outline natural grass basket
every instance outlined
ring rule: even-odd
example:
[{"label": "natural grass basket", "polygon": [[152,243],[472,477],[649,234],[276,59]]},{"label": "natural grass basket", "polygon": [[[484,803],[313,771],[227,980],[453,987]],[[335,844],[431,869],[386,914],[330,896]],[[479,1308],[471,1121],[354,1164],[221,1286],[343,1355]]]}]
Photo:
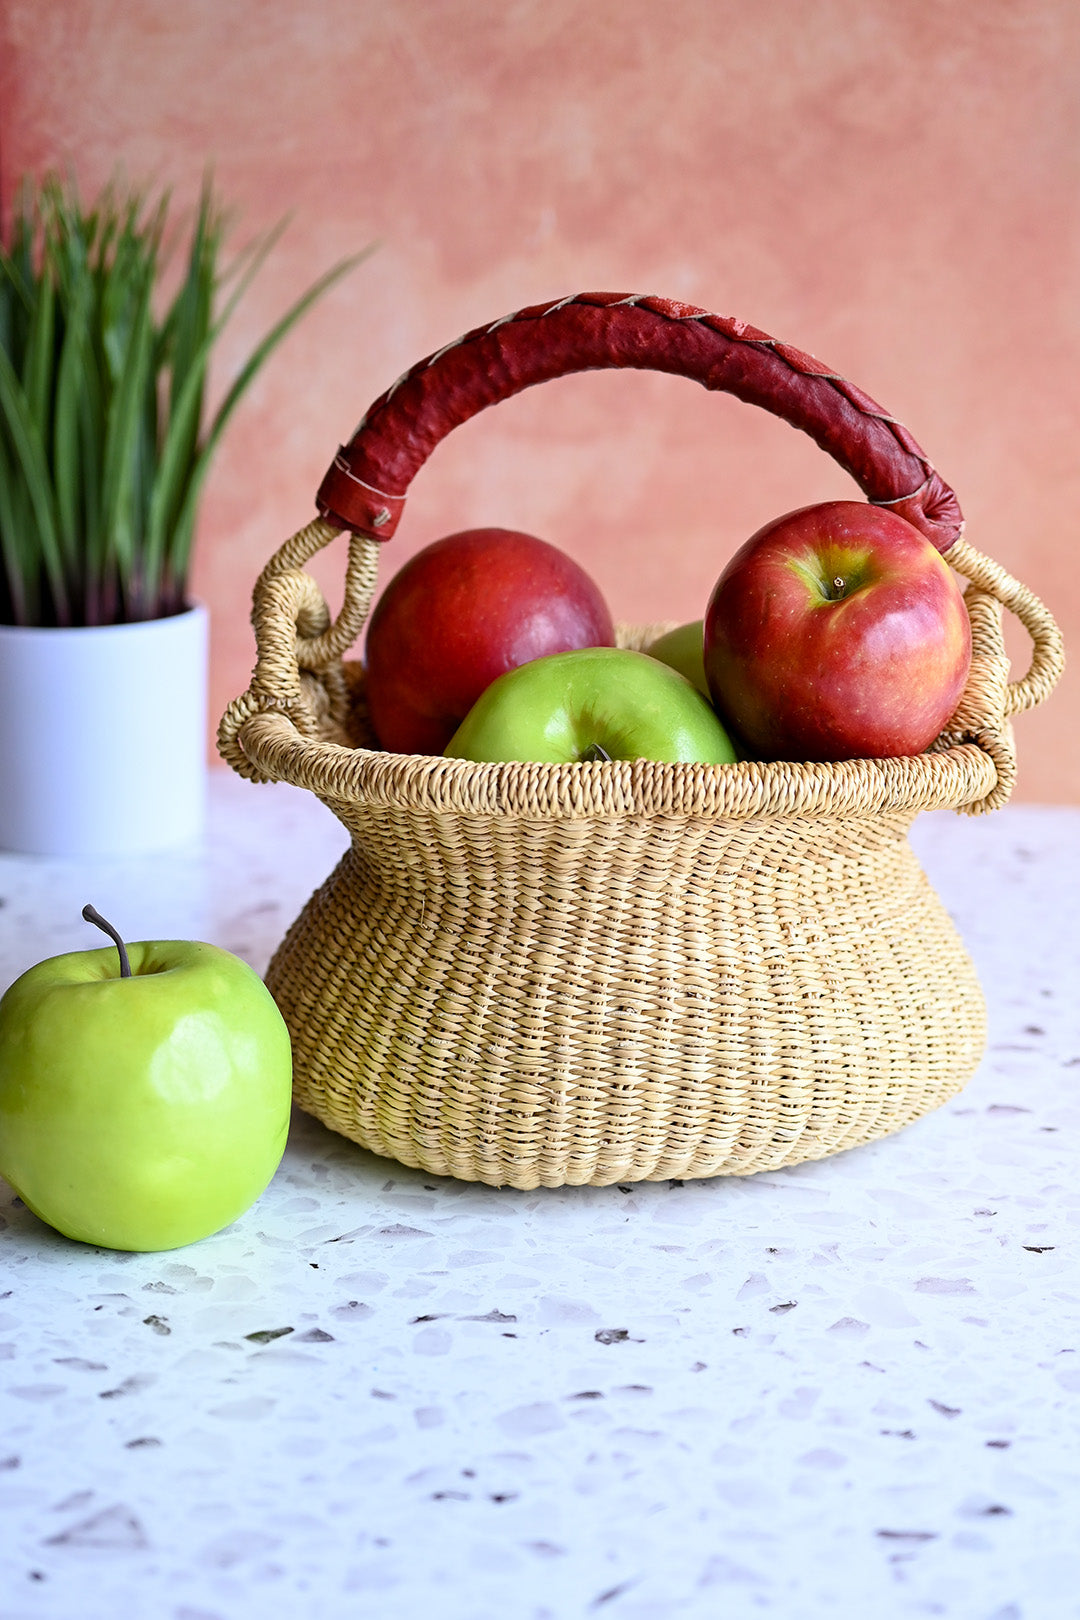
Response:
[{"label": "natural grass basket", "polygon": [[[984,1045],[984,1005],[973,966],[906,841],[915,814],[931,807],[985,812],[1008,799],[1016,768],[1010,715],[1043,700],[1063,668],[1058,627],[1034,595],[962,540],[958,504],[908,433],[858,390],[808,357],[743,324],[665,300],[590,294],[527,310],[473,332],[413,369],[375,404],[322,483],[319,518],[287,542],[263,571],[253,598],[258,660],[250,688],[222,718],[220,751],[242,775],[310,788],[351,833],[351,848],[293,925],[271,962],[267,979],[293,1034],[297,1104],[364,1147],[426,1171],[522,1188],[754,1172],[824,1156],[891,1132],[945,1101],[974,1073]],[[534,382],[604,365],[676,371],[773,411],[806,430],[852,474],[870,500],[897,509],[930,536],[966,580],[974,653],[969,683],[946,733],[921,757],[823,764],[750,762],[717,766],[654,763],[490,764],[382,753],[371,745],[360,662],[345,659],[369,613],[380,541],[394,531],[412,475],[453,425]],[[304,563],[344,528],[351,531],[344,605],[335,622]],[[1018,615],[1034,639],[1030,671],[1012,684],[1000,629],[1002,604]],[[645,645],[655,627],[621,630],[624,645]]]}]

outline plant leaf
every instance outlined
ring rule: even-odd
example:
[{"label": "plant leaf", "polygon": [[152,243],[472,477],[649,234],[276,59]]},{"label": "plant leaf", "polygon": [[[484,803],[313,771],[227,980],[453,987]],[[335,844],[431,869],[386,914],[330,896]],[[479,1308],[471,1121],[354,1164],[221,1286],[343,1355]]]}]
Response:
[{"label": "plant leaf", "polygon": [[71,605],[64,575],[57,529],[53,487],[46,453],[24,391],[7,354],[0,349],[0,407],[20,466],[36,525],[36,538],[40,548],[41,562],[53,595],[56,620],[60,625],[72,623]]},{"label": "plant leaf", "polygon": [[102,533],[105,549],[103,575],[114,568],[124,604],[130,604],[136,617],[143,617],[142,604],[150,585],[145,576],[144,559],[140,553],[141,528],[136,499],[140,462],[140,419],[151,374],[153,335],[151,309],[152,277],[145,273],[140,287],[124,289],[131,306],[112,330],[114,347],[109,363],[115,388],[106,410],[102,486]]},{"label": "plant leaf", "polygon": [[221,265],[227,221],[206,174],[189,233],[178,286],[162,317],[154,309],[170,247],[166,238],[169,193],[152,202],[144,191],[109,182],[89,209],[82,207],[74,181],[53,175],[21,187],[0,252],[0,617],[27,623],[100,623],[169,613],[183,604],[199,501],[210,465],[232,413],[271,353],[317,299],[372,251],[371,247],[339,263],[317,281],[264,336],[230,385],[208,424],[204,421],[213,347],[287,225],[284,219]]},{"label": "plant leaf", "polygon": [[373,245],[331,267],[301,296],[263,338],[241,369],[215,413],[194,463],[168,559],[168,570],[173,579],[186,575],[197,507],[208,470],[223,432],[232,414],[265,361],[312,305],[328,290],[374,251]]}]

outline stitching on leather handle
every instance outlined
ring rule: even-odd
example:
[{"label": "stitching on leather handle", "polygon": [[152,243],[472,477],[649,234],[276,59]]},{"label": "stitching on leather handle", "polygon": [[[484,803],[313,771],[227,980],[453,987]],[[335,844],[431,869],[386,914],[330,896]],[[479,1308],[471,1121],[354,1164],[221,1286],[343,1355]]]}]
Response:
[{"label": "stitching on leather handle", "polygon": [[[935,477],[941,476],[902,423],[882,408],[868,409],[874,403],[858,389],[860,399],[853,399],[847,390],[856,388],[843,374],[824,368],[818,370],[792,362],[793,347],[756,329],[746,322],[709,311],[672,307],[673,302],[650,295],[613,295],[578,293],[546,305],[518,311],[463,334],[406,370],[381,397],[375,400],[355,430],[349,448],[374,425],[402,387],[426,371],[447,353],[472,343],[479,343],[506,325],[542,320],[570,306],[603,310],[632,306],[670,324],[697,323],[733,343],[768,351],[795,377],[811,379],[833,387],[848,409],[869,420],[880,422],[891,434],[901,455],[919,464],[926,475],[912,491],[890,497],[870,498],[872,505],[891,506],[917,501]],[[395,501],[405,499],[409,487],[399,493],[376,492]],[[815,357],[796,350],[802,359],[817,365]],[[957,537],[963,532],[963,519],[958,516]],[[350,471],[349,475],[359,483],[365,482]],[[953,491],[942,485],[954,500]]]}]

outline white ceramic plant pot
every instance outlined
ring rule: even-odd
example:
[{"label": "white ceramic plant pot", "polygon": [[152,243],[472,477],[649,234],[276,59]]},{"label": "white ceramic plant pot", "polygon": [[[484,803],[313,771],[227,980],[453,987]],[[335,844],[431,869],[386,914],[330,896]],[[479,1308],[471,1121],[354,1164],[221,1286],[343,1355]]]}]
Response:
[{"label": "white ceramic plant pot", "polygon": [[138,853],[176,847],[196,840],[202,830],[205,804],[208,616],[205,607],[195,606],[180,614],[159,620],[99,628],[45,629],[0,626],[0,848],[31,854],[78,857]]}]

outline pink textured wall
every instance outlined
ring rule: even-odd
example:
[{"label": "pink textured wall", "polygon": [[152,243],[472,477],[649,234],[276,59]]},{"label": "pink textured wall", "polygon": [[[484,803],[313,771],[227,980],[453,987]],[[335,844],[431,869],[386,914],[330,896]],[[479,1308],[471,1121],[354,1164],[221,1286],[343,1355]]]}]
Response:
[{"label": "pink textured wall", "polygon": [[[116,168],[169,183],[189,201],[209,160],[240,219],[237,241],[291,211],[294,223],[236,320],[220,357],[222,378],[291,298],[333,260],[377,238],[382,246],[280,349],[233,425],[204,503],[195,586],[213,610],[213,717],[247,683],[253,652],[247,617],[251,584],[265,557],[308,517],[324,467],[371,400],[412,362],[469,328],[531,302],[590,288],[659,293],[739,316],[823,358],[904,420],[962,499],[970,540],[1019,575],[1057,611],[1070,645],[1080,645],[1080,576],[1073,559],[1080,480],[1080,221],[1080,9],[1073,0],[986,0],[970,7],[920,0],[589,0],[309,0],[303,5],[207,0],[5,0],[0,171],[6,198],[20,173],[69,163],[87,194]],[[570,550],[597,576],[619,617],[696,617],[725,558],[762,521],[797,504],[857,492],[810,442],[770,417],[667,376],[591,374],[533,390],[460,428],[419,475],[386,572],[437,535],[480,522],[529,529]],[[1069,675],[1047,707],[1019,721],[1022,798],[1080,802],[1080,681]],[[342,558],[330,555],[318,570],[334,600]]]}]

